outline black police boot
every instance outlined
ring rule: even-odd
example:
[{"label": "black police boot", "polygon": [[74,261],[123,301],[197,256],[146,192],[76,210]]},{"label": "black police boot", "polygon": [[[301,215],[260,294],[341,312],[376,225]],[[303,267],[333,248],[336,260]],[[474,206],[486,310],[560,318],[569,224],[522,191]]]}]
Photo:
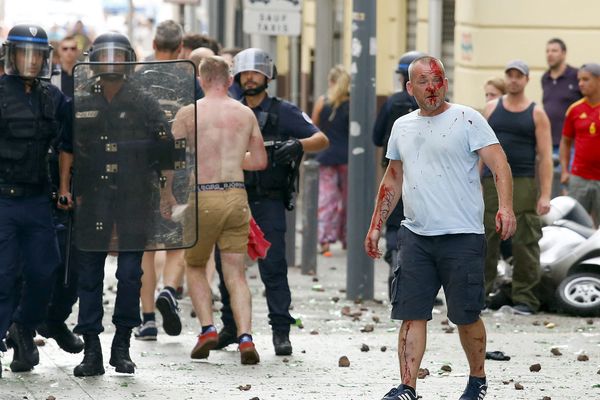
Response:
[{"label": "black police boot", "polygon": [[62,323],[51,323],[53,324],[43,323],[37,327],[37,332],[42,336],[46,338],[53,338],[61,349],[67,352],[75,354],[76,353],[80,353],[84,348],[84,344],[82,340],[70,330],[68,328],[64,322]]},{"label": "black police boot", "polygon": [[82,362],[74,368],[74,376],[79,377],[103,375],[105,372],[103,365],[103,358],[100,340],[98,335],[94,334],[83,334],[84,344],[84,357]]},{"label": "black police boot", "polygon": [[131,329],[123,327],[117,326],[111,348],[111,357],[109,361],[110,365],[115,367],[116,372],[131,374],[135,373],[135,363],[131,360],[129,352],[130,343]]},{"label": "black police boot", "polygon": [[8,334],[6,341],[7,346],[14,349],[13,360],[10,365],[11,370],[14,372],[24,372],[32,370],[35,365],[39,364],[39,353],[33,341],[34,332],[20,324],[15,322],[9,327]]},{"label": "black police boot", "polygon": [[292,354],[292,347],[291,343],[289,339],[289,332],[273,331],[273,343],[276,355],[287,356]]},{"label": "black police boot", "polygon": [[233,343],[237,343],[237,335],[236,328],[231,326],[225,325],[218,333],[218,341],[216,347],[213,349],[222,349]]}]

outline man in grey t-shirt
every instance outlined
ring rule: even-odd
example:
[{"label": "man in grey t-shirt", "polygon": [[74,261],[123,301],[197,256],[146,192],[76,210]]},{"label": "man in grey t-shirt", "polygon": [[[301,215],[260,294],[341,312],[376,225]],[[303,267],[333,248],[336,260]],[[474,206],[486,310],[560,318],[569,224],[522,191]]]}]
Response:
[{"label": "man in grey t-shirt", "polygon": [[463,348],[466,354],[470,369],[468,384],[460,400],[482,400],[487,390],[484,366],[485,356],[486,332],[480,314],[484,298],[484,278],[485,240],[483,224],[483,204],[478,169],[479,158],[494,172],[499,200],[499,208],[496,218],[497,229],[504,240],[515,232],[516,222],[512,207],[512,177],[505,155],[489,125],[474,109],[445,101],[448,84],[441,60],[426,55],[410,63],[407,88],[421,108],[398,119],[393,127],[387,153],[390,163],[382,180],[370,228],[365,241],[365,250],[373,259],[381,256],[378,245],[383,224],[402,195],[406,217],[400,231],[399,261],[392,286],[392,318],[402,320],[398,348],[402,383],[384,396],[383,400],[402,399],[417,399],[415,390],[418,370],[425,351],[427,321],[431,319],[431,311],[435,297],[440,287],[444,288],[448,310],[448,318],[457,325]]}]

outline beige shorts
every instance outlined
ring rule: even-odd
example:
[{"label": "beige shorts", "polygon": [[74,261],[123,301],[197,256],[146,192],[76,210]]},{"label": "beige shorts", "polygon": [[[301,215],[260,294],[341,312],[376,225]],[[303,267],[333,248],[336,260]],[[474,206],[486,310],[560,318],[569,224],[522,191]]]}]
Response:
[{"label": "beige shorts", "polygon": [[[216,243],[222,253],[238,253],[245,254],[247,250],[250,213],[246,191],[242,189],[229,189],[227,190],[201,191],[197,193],[198,197],[198,240],[195,246],[185,251],[185,260],[189,266],[204,266],[209,259],[214,246]],[[194,223],[189,223],[184,226],[184,240],[189,243],[194,240]],[[191,221],[187,217],[185,221]],[[195,193],[190,195],[195,196]]]}]

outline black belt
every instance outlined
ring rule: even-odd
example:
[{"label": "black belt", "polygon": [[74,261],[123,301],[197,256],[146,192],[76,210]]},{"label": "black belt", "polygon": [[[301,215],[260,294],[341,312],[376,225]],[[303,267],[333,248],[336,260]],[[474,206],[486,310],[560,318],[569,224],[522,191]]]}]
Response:
[{"label": "black belt", "polygon": [[197,191],[220,191],[232,189],[245,189],[244,182],[236,181],[232,182],[221,182],[217,183],[197,184]]},{"label": "black belt", "polygon": [[44,193],[45,189],[44,185],[38,185],[16,184],[0,184],[0,197],[15,198],[28,197],[33,196],[40,195]]}]

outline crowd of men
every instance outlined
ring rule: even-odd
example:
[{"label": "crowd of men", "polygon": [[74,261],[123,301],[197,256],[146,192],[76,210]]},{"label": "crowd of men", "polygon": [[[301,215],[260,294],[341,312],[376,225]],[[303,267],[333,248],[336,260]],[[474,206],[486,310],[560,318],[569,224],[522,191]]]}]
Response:
[{"label": "crowd of men", "polygon": [[[298,107],[265,92],[278,73],[270,55],[258,48],[222,50],[215,41],[202,35],[186,34],[174,20],[157,25],[153,55],[140,64],[127,36],[110,31],[93,39],[85,62],[73,68],[80,55],[75,38],[66,36],[58,45],[60,65],[53,66],[48,36],[39,25],[13,26],[3,47],[4,73],[0,80],[0,188],[0,350],[13,349],[12,372],[31,371],[40,361],[33,339],[35,333],[54,339],[65,352],[85,354],[74,370],[75,377],[105,374],[100,335],[102,331],[104,264],[108,253],[117,253],[117,295],[112,321],[115,327],[109,363],[117,372],[133,374],[136,367],[129,353],[132,331],[139,340],[157,340],[156,308],[161,314],[165,333],[178,336],[182,328],[178,305],[184,278],[201,328],[190,358],[206,359],[211,351],[237,343],[242,364],[256,364],[261,360],[252,338],[252,302],[243,265],[253,218],[271,247],[258,264],[265,289],[275,355],[292,355],[290,301],[285,254],[286,209],[290,209],[299,164],[304,154],[326,149],[329,140]],[[544,107],[524,96],[530,69],[522,60],[509,61],[505,69],[505,94],[488,102],[482,113],[446,100],[448,84],[441,60],[414,51],[401,56],[398,68],[404,90],[385,102],[374,128],[374,145],[386,147],[383,177],[364,250],[373,258],[379,257],[378,239],[386,231],[393,319],[403,320],[399,335],[399,356],[402,384],[385,395],[384,399],[416,399],[417,372],[425,350],[427,325],[439,289],[443,287],[450,321],[456,323],[471,372],[462,400],[483,399],[487,390],[484,362],[486,332],[480,315],[496,277],[499,241],[511,238],[514,263],[512,298],[514,313],[530,315],[540,308],[533,289],[539,281],[540,216],[549,211],[553,176],[552,151],[560,158],[561,183],[595,218],[599,218],[600,172],[596,122],[600,108],[600,64],[590,63],[575,69],[565,64],[566,46],[559,38],[547,42],[548,71],[543,75]],[[219,275],[223,328],[218,332],[212,316],[211,259]],[[163,287],[156,299],[157,278],[154,259],[157,250],[166,250]],[[64,324],[78,298],[80,311],[73,332]]]}]

